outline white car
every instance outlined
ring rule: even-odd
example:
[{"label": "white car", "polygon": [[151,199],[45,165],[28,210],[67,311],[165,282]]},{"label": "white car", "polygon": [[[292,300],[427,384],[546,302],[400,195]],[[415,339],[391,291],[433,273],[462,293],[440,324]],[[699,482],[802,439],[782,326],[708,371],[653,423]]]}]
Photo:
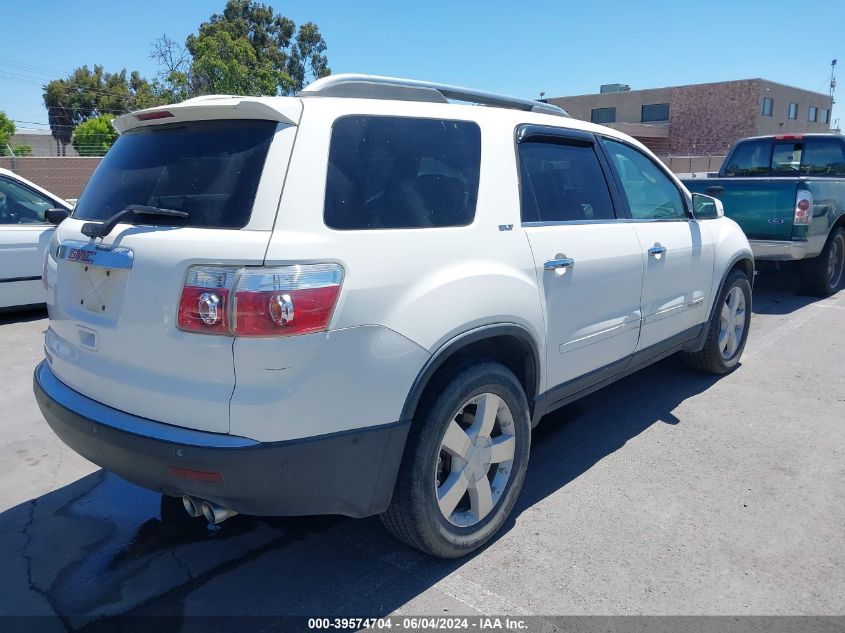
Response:
[{"label": "white car", "polygon": [[83,456],[130,481],[182,500],[189,513],[216,523],[238,512],[256,515],[341,514],[356,517],[379,514],[392,534],[437,557],[459,557],[489,540],[509,515],[524,480],[532,428],[544,414],[674,352],[686,352],[693,367],[722,374],[736,367],[749,332],[753,260],[747,239],[714,198],[691,194],[644,146],[620,132],[570,118],[556,106],[412,80],[341,75],[319,80],[296,97],[204,97],[121,116],[115,123],[121,135],[97,169],[74,211],[52,238],[47,264],[49,327],[33,386],[44,416],[59,436]]},{"label": "white car", "polygon": [[42,267],[45,251],[54,231],[56,223],[65,218],[72,208],[70,204],[31,182],[6,169],[0,169],[0,310],[11,308],[27,307],[45,303],[45,292],[42,282]]}]

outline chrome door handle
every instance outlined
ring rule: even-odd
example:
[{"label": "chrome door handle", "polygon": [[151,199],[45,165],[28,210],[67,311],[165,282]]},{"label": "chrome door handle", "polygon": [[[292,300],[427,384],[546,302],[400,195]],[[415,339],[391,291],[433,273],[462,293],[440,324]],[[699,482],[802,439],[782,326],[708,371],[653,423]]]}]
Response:
[{"label": "chrome door handle", "polygon": [[554,270],[562,268],[572,267],[575,263],[573,259],[569,258],[562,258],[558,259],[554,259],[544,262],[544,270]]},{"label": "chrome door handle", "polygon": [[655,245],[649,248],[648,251],[649,255],[654,256],[665,254],[667,250],[665,246],[660,245],[659,243],[655,243]]}]

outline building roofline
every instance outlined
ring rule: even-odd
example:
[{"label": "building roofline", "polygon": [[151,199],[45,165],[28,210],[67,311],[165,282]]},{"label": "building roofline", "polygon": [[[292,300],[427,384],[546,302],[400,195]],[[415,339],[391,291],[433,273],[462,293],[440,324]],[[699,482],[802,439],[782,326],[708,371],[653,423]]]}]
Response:
[{"label": "building roofline", "polygon": [[819,92],[785,84],[758,77],[752,78],[699,83],[642,88],[634,90],[604,93],[590,93],[552,97],[548,97],[547,100],[564,99],[582,97],[591,97],[609,94],[626,94],[650,91],[703,86],[724,84],[743,83],[757,81],[765,83],[772,84],[817,95],[829,99],[830,95]]}]

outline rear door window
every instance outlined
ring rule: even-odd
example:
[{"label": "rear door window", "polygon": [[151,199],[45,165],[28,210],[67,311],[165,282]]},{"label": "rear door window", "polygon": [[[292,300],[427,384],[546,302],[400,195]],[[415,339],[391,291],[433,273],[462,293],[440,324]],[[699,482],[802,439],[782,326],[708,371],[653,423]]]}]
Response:
[{"label": "rear door window", "polygon": [[550,222],[613,219],[615,215],[607,183],[592,144],[570,144],[528,141],[519,144],[519,152],[521,171],[521,205],[523,222]]},{"label": "rear door window", "polygon": [[728,159],[725,175],[738,177],[749,176],[768,175],[772,153],[772,145],[770,140],[760,140],[743,142],[738,145]]},{"label": "rear door window", "polygon": [[187,212],[188,218],[137,216],[131,222],[229,229],[243,228],[248,222],[269,147],[277,126],[277,122],[260,120],[214,120],[156,125],[137,128],[121,135],[103,159],[77,202],[73,217],[86,220],[102,221],[133,204],[145,205]]},{"label": "rear door window", "polygon": [[420,118],[356,115],[339,118],[334,124],[331,138],[323,220],[329,228],[344,230],[447,227],[470,225],[474,219],[479,179],[481,138],[479,125],[471,122]]}]

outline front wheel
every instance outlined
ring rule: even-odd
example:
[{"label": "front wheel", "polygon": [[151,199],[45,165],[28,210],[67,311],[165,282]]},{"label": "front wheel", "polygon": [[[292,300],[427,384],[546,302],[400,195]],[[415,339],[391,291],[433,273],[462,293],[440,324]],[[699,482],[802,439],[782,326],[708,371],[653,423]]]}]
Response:
[{"label": "front wheel", "polygon": [[799,262],[799,268],[802,292],[815,295],[826,296],[836,293],[843,282],[843,269],[845,269],[845,229],[839,227],[831,234],[819,256],[808,260]]},{"label": "front wheel", "polygon": [[380,518],[392,535],[408,544],[429,554],[444,558],[460,557],[480,547],[500,529],[510,513],[520,492],[526,472],[530,445],[530,422],[526,394],[514,374],[502,365],[489,361],[481,361],[443,378],[435,387],[439,393],[425,406],[414,421],[390,506]]},{"label": "front wheel", "polygon": [[751,310],[751,286],[745,273],[735,269],[727,278],[714,307],[712,316],[708,326],[708,333],[702,350],[685,354],[686,363],[694,369],[711,374],[724,374],[735,368],[738,363],[745,346],[750,326]]}]

